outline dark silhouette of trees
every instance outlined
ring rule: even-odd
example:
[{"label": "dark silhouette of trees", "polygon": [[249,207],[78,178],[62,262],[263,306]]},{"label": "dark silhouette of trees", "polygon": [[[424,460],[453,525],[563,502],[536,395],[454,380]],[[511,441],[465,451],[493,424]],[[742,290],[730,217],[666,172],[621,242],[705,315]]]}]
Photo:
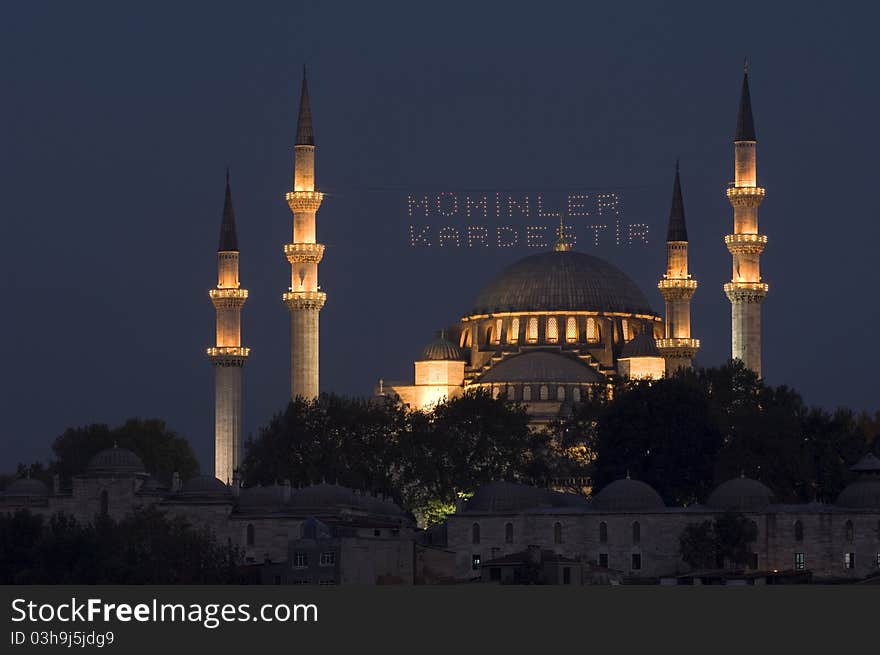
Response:
[{"label": "dark silhouette of trees", "polygon": [[683,560],[694,569],[722,568],[725,564],[740,568],[749,565],[753,558],[752,545],[757,539],[757,526],[742,514],[737,512],[725,512],[712,520],[687,525],[680,537],[680,552]]}]

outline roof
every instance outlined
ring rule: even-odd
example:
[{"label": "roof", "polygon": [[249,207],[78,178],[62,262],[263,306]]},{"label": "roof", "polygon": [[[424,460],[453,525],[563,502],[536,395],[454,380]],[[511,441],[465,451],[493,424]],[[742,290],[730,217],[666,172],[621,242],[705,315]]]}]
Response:
[{"label": "roof", "polygon": [[584,311],[655,315],[642,291],[623,271],[598,257],[575,251],[551,251],[530,256],[513,263],[488,283],[477,296],[471,314],[481,314],[501,312],[561,311]]},{"label": "roof", "polygon": [[115,446],[101,451],[92,458],[87,467],[87,473],[94,475],[105,474],[122,474],[147,475],[142,460],[131,450]]},{"label": "roof", "polygon": [[679,163],[680,162],[676,161],[676,166],[671,207],[670,212],[667,234],[667,242],[687,242],[688,239],[680,180]]},{"label": "roof", "polygon": [[457,346],[445,338],[445,333],[441,331],[436,334],[435,339],[424,348],[420,361],[454,361],[463,360],[464,356],[462,350]]},{"label": "roof", "polygon": [[603,487],[593,500],[593,508],[602,511],[628,511],[651,510],[665,507],[663,500],[656,490],[645,482],[627,477],[617,480]]},{"label": "roof", "polygon": [[587,499],[579,495],[556,492],[548,489],[517,483],[502,481],[496,481],[481,486],[466,504],[465,512],[517,512],[540,507],[586,507],[590,504]]},{"label": "roof", "polygon": [[850,468],[851,471],[864,474],[876,474],[880,473],[880,458],[878,458],[872,453],[868,453]]},{"label": "roof", "polygon": [[756,480],[743,476],[728,480],[718,486],[709,496],[706,503],[708,507],[718,510],[752,511],[764,509],[773,502],[774,498],[773,492],[764,484]]},{"label": "roof", "polygon": [[[491,566],[512,565],[520,565],[532,561],[531,553],[527,550],[507,554],[481,563],[481,567]],[[554,562],[561,563],[580,563],[579,560],[574,559],[563,556],[550,549],[542,549],[540,553],[540,560],[541,564]]]},{"label": "roof", "polygon": [[880,509],[880,478],[876,477],[863,477],[847,485],[840,493],[835,502],[838,507],[842,507],[856,509]]},{"label": "roof", "polygon": [[495,364],[478,379],[478,383],[513,383],[522,382],[533,383],[548,382],[571,383],[591,383],[605,381],[604,376],[591,367],[575,357],[555,352],[540,350],[534,350],[508,357]]},{"label": "roof", "polygon": [[748,70],[746,69],[743,79],[740,102],[737,119],[736,133],[734,141],[756,141],[756,135],[752,111],[748,75]]},{"label": "roof", "polygon": [[237,238],[237,234],[232,200],[229,170],[227,166],[225,197],[221,225],[218,252],[227,252],[239,250]]},{"label": "roof", "polygon": [[231,497],[231,488],[215,477],[208,475],[200,475],[189,479],[183,485],[177,496],[191,498],[220,498]]},{"label": "roof", "polygon": [[302,83],[295,145],[315,145],[307,82],[306,69],[304,65]]},{"label": "roof", "polygon": [[3,496],[10,498],[46,498],[49,494],[49,490],[46,484],[37,479],[31,478],[19,478],[8,485],[4,491]]},{"label": "roof", "polygon": [[645,357],[662,357],[657,347],[655,339],[646,331],[642,331],[624,345],[621,351],[620,358]]}]

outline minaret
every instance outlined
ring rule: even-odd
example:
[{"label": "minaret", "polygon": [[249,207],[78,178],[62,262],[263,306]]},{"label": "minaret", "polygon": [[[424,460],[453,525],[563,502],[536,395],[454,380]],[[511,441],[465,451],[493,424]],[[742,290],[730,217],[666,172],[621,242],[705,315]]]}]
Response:
[{"label": "minaret", "polygon": [[768,285],[761,281],[759,261],[768,239],[758,231],[758,207],[765,197],[765,190],[756,184],[756,137],[751,105],[748,77],[748,63],[746,61],[734,143],[735,149],[735,183],[727,189],[727,196],[734,210],[734,233],[725,237],[725,243],[732,256],[732,280],[723,286],[732,308],[732,358],[742,360],[747,367],[761,377],[761,303],[768,292]]},{"label": "minaret", "polygon": [[304,67],[295,146],[293,190],[285,195],[293,216],[293,243],[285,245],[284,251],[291,266],[291,280],[289,291],[283,294],[283,299],[290,312],[291,324],[291,398],[300,396],[310,399],[316,397],[319,391],[319,313],[326,300],[326,294],[318,289],[317,267],[323,256],[324,245],[316,243],[316,213],[322,202],[323,194],[315,190],[315,147],[306,75]]},{"label": "minaret", "polygon": [[239,252],[229,176],[227,168],[225,197],[217,256],[218,260],[218,282],[216,288],[210,290],[209,295],[216,309],[216,345],[206,350],[215,367],[215,477],[230,485],[241,461],[242,421],[242,368],[249,356],[249,349],[241,346],[240,314],[249,292],[239,286]]},{"label": "minaret", "polygon": [[697,281],[690,276],[688,269],[688,240],[680,179],[679,165],[677,160],[671,207],[667,235],[667,271],[657,285],[665,301],[665,336],[657,341],[657,347],[666,362],[667,375],[681,368],[691,368],[693,358],[700,345],[699,340],[691,338],[690,319],[690,301],[697,287]]}]

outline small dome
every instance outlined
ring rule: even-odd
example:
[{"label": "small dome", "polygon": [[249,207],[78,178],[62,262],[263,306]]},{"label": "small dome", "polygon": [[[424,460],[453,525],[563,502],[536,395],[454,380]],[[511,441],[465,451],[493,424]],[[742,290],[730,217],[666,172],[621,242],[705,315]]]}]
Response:
[{"label": "small dome", "polygon": [[836,500],[835,504],[840,507],[859,509],[880,509],[880,478],[875,477],[871,478],[866,477],[855,481],[849,484],[841,491]]},{"label": "small dome", "polygon": [[144,465],[142,461],[135,453],[130,450],[115,446],[101,451],[93,457],[88,466],[87,471],[92,474],[146,474]]},{"label": "small dome", "polygon": [[880,460],[873,453],[869,453],[864,456],[854,465],[850,469],[851,471],[862,474],[875,475],[880,474]]},{"label": "small dome", "polygon": [[662,357],[656,346],[655,339],[644,330],[624,345],[621,352],[620,358],[645,357]]},{"label": "small dome", "polygon": [[709,496],[706,503],[711,509],[723,510],[754,511],[764,509],[774,501],[774,494],[767,486],[756,480],[742,476],[728,480],[718,486]]},{"label": "small dome", "polygon": [[200,475],[189,479],[184,483],[179,495],[186,496],[199,496],[220,497],[232,494],[231,489],[220,480],[212,476],[206,475]]},{"label": "small dome", "polygon": [[10,484],[6,489],[4,493],[4,497],[29,498],[43,498],[49,496],[49,490],[46,484],[39,480],[31,478],[19,478]]},{"label": "small dome", "polygon": [[240,506],[254,507],[259,506],[275,506],[285,504],[285,489],[284,485],[274,484],[267,486],[257,486],[245,488],[241,490],[239,502]]},{"label": "small dome", "polygon": [[593,504],[595,509],[603,511],[629,511],[650,510],[663,508],[665,505],[660,495],[648,483],[627,478],[617,480],[607,485],[594,497]]},{"label": "small dome", "polygon": [[464,359],[463,354],[460,348],[448,340],[443,332],[437,332],[435,339],[424,348],[420,361],[458,361]]},{"label": "small dome", "polygon": [[153,476],[150,476],[139,489],[140,493],[163,493],[168,491],[168,485]]}]

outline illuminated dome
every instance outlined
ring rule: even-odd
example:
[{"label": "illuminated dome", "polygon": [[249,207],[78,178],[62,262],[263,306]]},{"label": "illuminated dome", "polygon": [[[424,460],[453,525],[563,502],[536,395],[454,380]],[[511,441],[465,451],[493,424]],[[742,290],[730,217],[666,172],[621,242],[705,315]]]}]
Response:
[{"label": "illuminated dome", "polygon": [[752,511],[762,510],[772,503],[774,498],[773,493],[767,486],[756,480],[742,476],[728,480],[718,486],[710,495],[707,500],[707,504],[710,508],[719,510]]},{"label": "illuminated dome", "polygon": [[99,452],[93,457],[88,466],[88,473],[95,475],[104,474],[131,474],[142,475],[146,474],[143,462],[135,453],[130,450],[115,446]]},{"label": "illuminated dome", "polygon": [[486,314],[504,312],[568,311],[589,311],[655,315],[641,290],[624,272],[598,257],[574,251],[552,251],[529,256],[511,265],[486,285],[476,298],[472,314]]},{"label": "illuminated dome", "polygon": [[661,496],[648,483],[628,478],[617,480],[605,486],[594,498],[593,505],[595,509],[603,511],[637,511],[659,509],[665,506]]},{"label": "illuminated dome", "polygon": [[603,381],[603,376],[592,368],[571,357],[557,353],[545,351],[531,351],[505,359],[492,367],[478,380],[482,383],[511,383],[528,382],[539,383],[544,382],[567,383],[594,383]]},{"label": "illuminated dome", "polygon": [[445,338],[443,332],[438,332],[434,340],[425,347],[422,353],[421,361],[456,361],[465,359],[460,348]]}]

